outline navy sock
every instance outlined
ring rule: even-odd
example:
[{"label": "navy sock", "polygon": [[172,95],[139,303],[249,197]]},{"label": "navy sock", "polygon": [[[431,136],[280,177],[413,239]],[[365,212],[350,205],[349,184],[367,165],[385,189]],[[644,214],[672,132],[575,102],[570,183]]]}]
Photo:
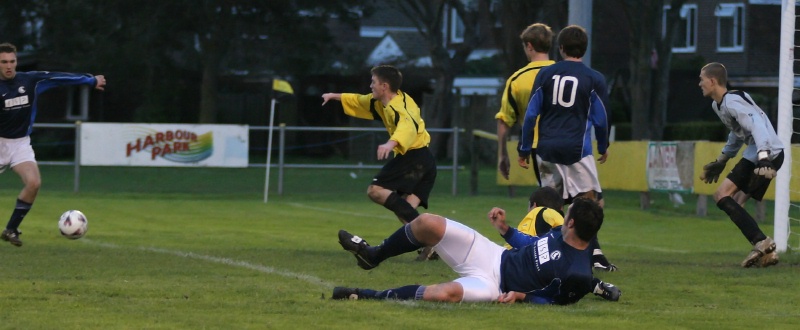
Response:
[{"label": "navy sock", "polygon": [[372,260],[377,263],[379,263],[391,257],[418,250],[422,245],[414,237],[409,224],[406,224],[400,228],[382,242],[382,244],[372,249],[371,254]]},{"label": "navy sock", "polygon": [[758,242],[766,238],[766,235],[761,231],[756,222],[746,211],[742,206],[737,203],[734,199],[729,196],[726,196],[718,201],[717,206],[726,213],[729,217],[740,230],[747,240],[753,245]]},{"label": "navy sock", "polygon": [[7,224],[6,228],[9,229],[17,230],[24,218],[30,210],[33,204],[22,201],[23,200],[17,199],[15,208]]},{"label": "navy sock", "polygon": [[383,300],[387,299],[408,300],[421,300],[426,286],[416,285],[409,285],[402,287],[380,291],[368,289],[359,289],[359,297],[362,297],[366,299],[376,299]]},{"label": "navy sock", "polygon": [[416,209],[411,206],[407,201],[395,192],[392,192],[387,198],[383,205],[386,208],[394,212],[397,217],[403,220],[407,223],[417,218],[419,214]]}]

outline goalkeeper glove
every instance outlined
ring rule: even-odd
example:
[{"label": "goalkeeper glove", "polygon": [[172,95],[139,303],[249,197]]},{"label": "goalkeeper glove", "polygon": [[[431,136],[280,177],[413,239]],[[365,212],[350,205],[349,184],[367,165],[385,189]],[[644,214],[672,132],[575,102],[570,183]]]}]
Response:
[{"label": "goalkeeper glove", "polygon": [[724,154],[720,154],[715,161],[713,161],[703,166],[703,175],[699,178],[706,183],[716,183],[718,180],[720,175],[724,169],[727,162],[729,158]]},{"label": "goalkeeper glove", "polygon": [[764,177],[766,179],[773,179],[776,175],[776,170],[772,163],[769,159],[769,151],[760,151],[758,154],[758,160],[756,164],[756,168],[754,170],[754,174]]}]

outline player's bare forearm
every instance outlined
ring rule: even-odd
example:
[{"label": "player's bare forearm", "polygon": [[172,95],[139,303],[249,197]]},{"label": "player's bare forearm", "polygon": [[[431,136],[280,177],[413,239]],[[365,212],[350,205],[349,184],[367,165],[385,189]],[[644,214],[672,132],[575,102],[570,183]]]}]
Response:
[{"label": "player's bare forearm", "polygon": [[509,179],[510,169],[510,163],[508,154],[507,149],[507,137],[509,128],[503,120],[499,119],[497,121],[498,154],[498,169],[503,177],[507,180]]},{"label": "player's bare forearm", "polygon": [[326,93],[322,95],[323,101],[322,105],[325,105],[328,101],[333,100],[341,101],[341,93]]}]

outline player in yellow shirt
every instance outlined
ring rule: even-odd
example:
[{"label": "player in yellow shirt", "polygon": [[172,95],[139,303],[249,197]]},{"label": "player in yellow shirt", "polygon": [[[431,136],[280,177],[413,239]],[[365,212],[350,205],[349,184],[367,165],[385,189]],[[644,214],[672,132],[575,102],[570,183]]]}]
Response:
[{"label": "player in yellow shirt", "polygon": [[[549,52],[552,46],[553,34],[550,27],[541,23],[536,23],[529,26],[521,33],[520,37],[526,56],[530,62],[524,67],[518,70],[508,78],[502,96],[500,109],[495,116],[497,120],[498,154],[498,168],[505,180],[509,178],[510,164],[506,145],[509,130],[518,122],[520,118],[524,118],[534,81],[540,69],[555,63],[549,59]],[[535,166],[533,171],[539,171]]]},{"label": "player in yellow shirt", "polygon": [[[563,208],[564,202],[559,193],[553,187],[543,187],[534,191],[529,198],[529,212],[522,220],[516,228],[508,226],[505,220],[506,216],[505,210],[495,207],[490,210],[488,216],[493,225],[504,239],[509,239],[513,237],[519,237],[514,235],[517,231],[530,236],[539,236],[547,233],[553,228],[563,225],[564,221],[563,214]],[[594,268],[607,271],[614,271],[618,268],[609,262],[602,252],[596,237],[590,241],[589,247],[593,250],[592,262]],[[508,249],[512,249],[511,241],[504,246]]]},{"label": "player in yellow shirt", "polygon": [[[366,95],[351,93],[326,93],[322,95],[324,105],[331,100],[341,101],[344,113],[350,116],[363,119],[382,121],[389,134],[389,139],[377,147],[376,154],[378,160],[388,159],[393,151],[394,155],[373,179],[367,190],[368,197],[374,202],[392,211],[402,223],[409,223],[420,215],[416,209],[419,205],[428,208],[428,199],[436,178],[436,165],[434,157],[428,147],[431,138],[420,115],[420,108],[412,98],[400,89],[402,82],[402,74],[397,68],[387,65],[381,65],[371,68],[372,77],[370,86],[372,93]],[[422,259],[429,257],[434,250],[423,251]]]}]

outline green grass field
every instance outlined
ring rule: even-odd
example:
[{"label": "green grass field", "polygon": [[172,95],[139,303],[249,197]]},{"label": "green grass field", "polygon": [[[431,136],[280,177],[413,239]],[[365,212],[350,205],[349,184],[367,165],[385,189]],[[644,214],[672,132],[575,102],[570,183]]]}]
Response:
[{"label": "green grass field", "polygon": [[[353,256],[341,249],[336,238],[337,229],[347,229],[376,244],[400,226],[388,210],[369,201],[364,193],[372,171],[358,172],[355,180],[344,170],[288,171],[284,196],[271,191],[269,203],[263,204],[264,169],[198,169],[82,168],[80,193],[72,193],[72,168],[42,167],[44,186],[33,209],[22,225],[24,246],[18,249],[6,243],[0,244],[0,329],[445,329],[568,329],[797,329],[800,324],[800,259],[796,252],[782,254],[779,266],[762,269],[741,269],[739,263],[751,248],[733,224],[715,207],[707,218],[693,216],[694,200],[686,195],[687,204],[675,209],[663,195],[656,194],[655,203],[648,211],[639,210],[637,193],[607,192],[606,222],[599,236],[605,253],[621,270],[597,276],[622,288],[622,299],[614,304],[591,295],[572,306],[551,306],[368,301],[330,301],[332,286],[341,285],[381,289],[416,283],[427,284],[452,280],[456,276],[442,261],[414,262],[415,254],[397,257],[368,272],[359,269]],[[516,198],[507,197],[505,188],[494,185],[492,170],[482,170],[478,196],[469,196],[467,173],[459,174],[459,195],[451,196],[451,174],[441,170],[429,211],[462,221],[498,242],[502,241],[486,219],[486,212],[495,205],[507,209],[510,219],[520,219],[525,214],[527,189],[519,189]],[[56,224],[59,215],[70,208],[84,210],[90,221],[88,236],[73,241],[60,237]],[[20,187],[17,176],[8,172],[0,176],[0,216],[7,218]],[[762,224],[763,231],[772,236],[772,225]]]}]

